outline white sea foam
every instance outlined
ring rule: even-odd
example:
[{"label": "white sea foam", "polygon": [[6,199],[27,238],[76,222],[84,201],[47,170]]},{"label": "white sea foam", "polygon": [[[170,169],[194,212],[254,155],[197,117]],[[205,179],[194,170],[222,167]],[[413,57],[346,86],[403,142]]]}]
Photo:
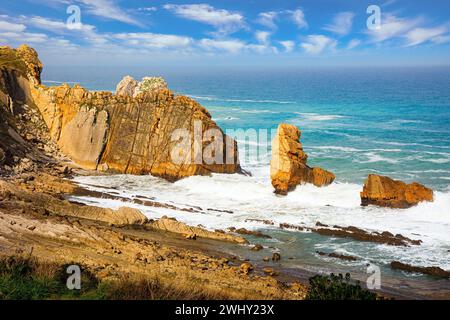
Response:
[{"label": "white sea foam", "polygon": [[296,112],[294,113],[299,115],[306,120],[315,121],[328,121],[337,119],[342,118],[344,118],[344,116],[338,115],[323,115],[315,113],[308,113],[300,112]]},{"label": "white sea foam", "polygon": [[385,157],[382,156],[373,152],[369,152],[365,154],[365,158],[366,156],[367,160],[363,160],[363,161],[356,159],[355,159],[352,161],[359,163],[367,163],[384,162],[392,164],[395,164],[399,162],[399,160]]},{"label": "white sea foam", "polygon": [[239,120],[240,118],[228,116],[229,117],[221,117],[213,118],[214,121],[228,121]]},{"label": "white sea foam", "polygon": [[370,149],[359,149],[351,147],[331,146],[311,146],[307,148],[309,149],[316,150],[314,149],[325,150],[341,151],[346,152],[365,152],[372,151],[391,152],[401,152],[404,150],[400,149],[386,149],[380,148]]},{"label": "white sea foam", "polygon": [[[284,197],[276,196],[270,183],[269,169],[267,165],[251,166],[253,176],[213,174],[211,177],[197,176],[186,178],[173,183],[169,183],[161,179],[149,176],[132,176],[126,175],[83,177],[75,177],[76,181],[91,189],[105,191],[92,185],[103,185],[127,198],[139,196],[154,197],[156,201],[175,205],[179,207],[197,206],[203,208],[203,213],[193,213],[164,208],[147,207],[136,204],[107,199],[98,199],[82,197],[76,200],[92,204],[115,208],[125,205],[141,209],[149,218],[158,218],[164,215],[172,216],[186,223],[193,225],[201,224],[211,229],[225,229],[232,226],[250,229],[263,228],[277,228],[279,223],[288,223],[313,227],[317,221],[331,225],[352,226],[375,231],[387,231],[424,241],[420,247],[401,248],[379,245],[372,248],[370,254],[385,259],[387,263],[393,258],[421,265],[438,265],[445,269],[450,269],[450,263],[445,254],[450,248],[450,187],[448,192],[435,192],[435,201],[431,203],[423,203],[410,209],[402,210],[373,207],[361,208],[359,194],[362,189],[362,185],[337,182],[323,188],[318,188],[312,185],[301,185]],[[274,221],[275,226],[268,226],[256,221],[245,221],[249,219],[265,219]],[[356,254],[367,257],[368,253],[363,250],[353,248]],[[209,208],[233,211],[233,214],[207,210]]]},{"label": "white sea foam", "polygon": [[214,101],[235,102],[256,103],[261,103],[282,104],[293,104],[296,102],[290,101],[269,100],[264,100],[244,99],[236,99],[222,98],[214,96],[196,95],[187,95],[190,97],[194,99],[196,99],[208,101]]}]

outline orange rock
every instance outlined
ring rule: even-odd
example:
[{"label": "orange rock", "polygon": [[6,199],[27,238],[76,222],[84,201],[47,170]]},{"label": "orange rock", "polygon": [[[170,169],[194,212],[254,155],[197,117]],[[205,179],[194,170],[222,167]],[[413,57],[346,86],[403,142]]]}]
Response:
[{"label": "orange rock", "polygon": [[[39,110],[49,130],[51,138],[56,142],[62,152],[82,168],[89,169],[109,170],[115,172],[133,174],[150,174],[162,177],[172,181],[194,175],[208,175],[212,173],[235,173],[240,171],[236,141],[230,137],[226,136],[212,119],[208,111],[194,100],[184,96],[176,96],[164,86],[163,80],[159,78],[146,78],[138,85],[142,87],[138,95],[130,96],[128,86],[130,79],[125,79],[118,87],[118,96],[108,92],[91,92],[77,85],[71,87],[66,84],[56,87],[47,87],[34,82],[30,84],[31,97]],[[206,134],[212,131],[221,134],[222,145],[207,149],[217,141],[216,135],[210,137]],[[191,136],[187,140],[173,138],[175,133],[181,130],[187,133]],[[206,160],[198,157],[211,150],[211,156]]]},{"label": "orange rock", "polygon": [[319,187],[331,184],[335,178],[334,174],[321,168],[312,168],[307,165],[307,156],[304,152],[302,146],[299,140],[301,132],[296,126],[287,124],[280,124],[278,128],[277,133],[272,143],[272,158],[270,167],[272,184],[275,188],[275,192],[279,194],[286,194],[298,185],[302,183],[311,183]]},{"label": "orange rock", "polygon": [[408,208],[414,206],[423,201],[433,201],[433,191],[430,189],[422,185],[415,182],[410,184],[407,184],[401,181],[395,180],[385,176],[373,175],[369,175],[364,185],[363,190],[360,195],[361,197],[361,205],[365,206],[370,205],[375,205],[384,207],[399,208]]}]

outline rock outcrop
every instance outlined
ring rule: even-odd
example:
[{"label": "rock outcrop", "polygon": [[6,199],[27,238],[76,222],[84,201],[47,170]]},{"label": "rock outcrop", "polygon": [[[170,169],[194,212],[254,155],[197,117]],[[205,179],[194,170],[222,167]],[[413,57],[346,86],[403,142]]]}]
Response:
[{"label": "rock outcrop", "polygon": [[145,77],[139,82],[130,76],[125,76],[119,83],[116,88],[116,95],[126,96],[131,97],[135,97],[145,92],[149,93],[154,92],[165,89],[168,89],[168,85],[164,79],[160,77]]},{"label": "rock outcrop", "polygon": [[126,96],[133,97],[137,87],[139,86],[139,83],[135,79],[130,76],[126,76],[117,84],[116,89],[116,95],[119,96]]},{"label": "rock outcrop", "polygon": [[64,201],[47,194],[36,192],[30,192],[9,182],[0,180],[0,196],[5,202],[15,198],[19,198],[29,204],[34,208],[39,208],[40,211],[59,216],[66,216],[83,219],[87,219],[95,221],[100,221],[108,224],[117,226],[134,225],[142,225],[146,223],[147,219],[143,213],[136,209],[126,207],[122,207],[117,210],[92,206],[87,206],[75,204],[68,201]]},{"label": "rock outcrop", "polygon": [[277,194],[286,194],[300,184],[305,183],[311,183],[319,187],[325,186],[331,184],[335,178],[334,174],[319,167],[312,168],[307,165],[307,155],[303,150],[302,145],[299,141],[302,132],[296,126],[287,124],[280,124],[278,128],[277,133],[272,143],[272,157],[270,169],[272,184]]},{"label": "rock outcrop", "polygon": [[34,104],[31,93],[31,87],[40,83],[40,74],[42,70],[42,66],[38,59],[35,50],[24,45],[16,49],[8,47],[0,47],[0,147],[2,151],[0,157],[0,175],[8,174],[24,168],[21,163],[40,162],[43,166],[52,162],[51,158],[56,150],[48,135],[48,130],[38,110]]},{"label": "rock outcrop", "polygon": [[[211,118],[209,112],[194,100],[183,96],[175,96],[168,88],[163,78],[147,77],[138,83],[130,77],[124,79],[118,87],[118,95],[107,92],[91,92],[77,85],[71,87],[67,84],[56,87],[48,87],[41,85],[40,76],[42,66],[34,49],[24,46],[17,49],[1,47],[0,66],[1,70],[0,85],[1,122],[0,131],[6,138],[0,140],[0,146],[6,155],[6,163],[10,157],[8,150],[23,148],[23,156],[27,153],[24,147],[25,143],[13,125],[3,125],[18,112],[17,107],[25,104],[36,111],[36,122],[43,124],[49,136],[57,145],[61,152],[83,168],[133,174],[150,174],[163,177],[171,181],[193,175],[208,175],[213,172],[218,173],[235,173],[240,171],[236,141],[226,135]],[[203,156],[208,153],[212,155],[207,160]],[[216,134],[210,135],[211,130]]]},{"label": "rock outcrop", "polygon": [[385,176],[373,175],[369,175],[364,185],[363,190],[360,195],[361,197],[361,205],[363,206],[372,205],[395,208],[408,208],[414,206],[423,201],[433,201],[433,191],[430,189],[422,185],[415,182],[410,184],[407,184],[401,181],[395,180]]},{"label": "rock outcrop", "polygon": [[183,223],[178,221],[174,218],[169,218],[164,216],[157,220],[150,222],[146,225],[150,227],[150,228],[155,229],[167,231],[175,233],[182,234],[191,239],[195,239],[197,237],[206,238],[224,241],[238,243],[243,244],[247,244],[248,242],[245,238],[226,233],[216,232],[210,231],[199,227],[195,227],[189,226]]}]

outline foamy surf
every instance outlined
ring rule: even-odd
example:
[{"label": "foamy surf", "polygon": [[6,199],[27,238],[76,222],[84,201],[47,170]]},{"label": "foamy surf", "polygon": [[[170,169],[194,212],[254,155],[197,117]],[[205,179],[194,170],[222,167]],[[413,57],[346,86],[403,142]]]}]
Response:
[{"label": "foamy surf", "polygon": [[[254,176],[250,177],[237,174],[229,175],[214,174],[210,177],[198,176],[186,178],[172,184],[156,177],[121,175],[85,177],[76,177],[75,181],[89,189],[117,194],[130,200],[139,196],[152,197],[156,201],[183,207],[201,207],[202,213],[193,213],[164,208],[147,207],[134,203],[115,200],[84,197],[75,197],[79,201],[104,207],[116,208],[125,205],[140,209],[150,218],[158,218],[164,215],[171,216],[191,225],[201,225],[209,229],[225,229],[231,227],[257,229],[279,230],[279,223],[286,223],[310,227],[314,227],[318,221],[327,225],[352,226],[371,231],[387,231],[423,241],[422,245],[404,248],[370,244],[362,245],[350,240],[341,247],[369,260],[377,260],[381,263],[387,263],[393,259],[421,265],[437,265],[445,269],[450,269],[448,254],[450,247],[450,215],[447,210],[450,206],[450,192],[436,192],[434,203],[422,203],[415,207],[403,210],[369,207],[361,207],[359,193],[363,187],[357,184],[336,182],[326,188],[318,188],[311,185],[302,185],[284,197],[275,195],[270,184],[268,166],[263,166],[253,172]],[[269,220],[275,222],[272,227],[256,220]],[[365,247],[370,247],[371,251],[365,252]],[[283,243],[278,243],[279,248],[283,249]]]}]

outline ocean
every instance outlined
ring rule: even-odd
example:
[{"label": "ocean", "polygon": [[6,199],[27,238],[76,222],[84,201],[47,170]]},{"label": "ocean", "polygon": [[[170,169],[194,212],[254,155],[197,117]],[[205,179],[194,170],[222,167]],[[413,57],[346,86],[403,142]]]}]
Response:
[{"label": "ocean", "polygon": [[[223,129],[272,130],[281,122],[297,125],[302,131],[301,141],[310,165],[322,167],[335,173],[336,181],[328,187],[319,188],[309,185],[300,186],[286,197],[275,196],[271,185],[269,172],[270,146],[262,148],[257,157],[245,158],[246,150],[264,143],[257,136],[243,141],[238,140],[242,165],[252,176],[215,174],[210,177],[190,177],[171,184],[156,177],[124,175],[77,177],[76,181],[90,189],[104,191],[109,189],[131,199],[139,195],[153,197],[158,201],[187,207],[196,206],[234,212],[207,211],[201,214],[177,211],[163,208],[149,208],[130,203],[126,205],[139,208],[152,219],[167,215],[192,225],[200,225],[212,229],[225,229],[229,227],[244,227],[248,229],[259,229],[273,237],[268,240],[254,240],[290,259],[284,262],[289,268],[303,268],[316,273],[347,269],[364,275],[368,262],[380,266],[387,282],[406,281],[420,279],[420,288],[433,286],[431,277],[389,270],[389,263],[394,260],[421,266],[437,266],[450,271],[450,68],[377,68],[355,69],[350,68],[282,69],[186,69],[166,71],[155,68],[102,68],[48,67],[43,74],[44,84],[50,85],[65,81],[77,83],[89,89],[114,91],[121,78],[128,74],[139,80],[143,76],[164,76],[173,92],[193,97],[209,110],[213,118]],[[435,190],[435,201],[404,210],[360,206],[359,193],[366,177],[371,173],[385,175],[408,182],[417,181]],[[277,227],[280,222],[312,227],[319,221],[327,225],[354,226],[371,231],[387,231],[423,241],[421,246],[399,247],[320,236],[306,232],[282,230]],[[124,205],[122,201],[79,197],[77,201],[109,207],[118,207]],[[357,257],[358,261],[350,262],[319,256],[315,251],[336,252]],[[276,225],[270,226],[249,219],[273,220]]]}]

